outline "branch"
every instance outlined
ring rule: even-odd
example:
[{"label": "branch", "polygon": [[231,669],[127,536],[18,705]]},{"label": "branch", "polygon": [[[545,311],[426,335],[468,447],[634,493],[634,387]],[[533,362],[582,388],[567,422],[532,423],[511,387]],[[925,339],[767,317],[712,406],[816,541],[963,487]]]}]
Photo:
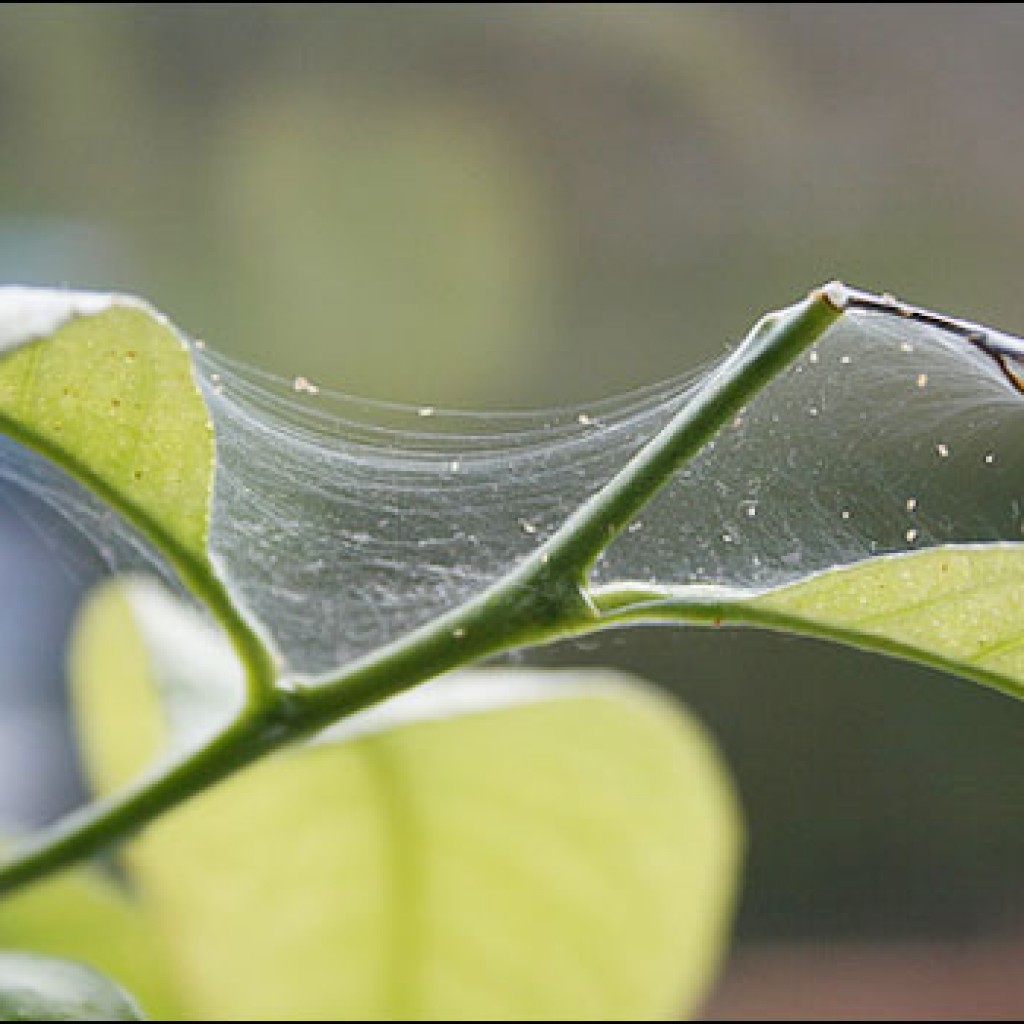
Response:
[{"label": "branch", "polygon": [[222,595],[205,586],[193,588],[200,598],[215,602],[216,617],[227,626],[250,680],[250,701],[236,722],[192,754],[146,777],[120,795],[95,804],[44,831],[0,867],[0,893],[6,893],[69,866],[137,832],[164,813],[272,751],[306,737],[347,716],[435,676],[505,650],[590,631],[612,623],[600,601],[593,601],[586,580],[595,558],[627,525],[677,468],[698,452],[745,404],[840,317],[855,294],[835,282],[816,290],[800,303],[765,317],[669,422],[604,487],[575,511],[549,540],[488,590],[442,617],[359,660],[334,679],[311,680],[280,679],[267,691],[273,656],[237,613],[226,618]]}]

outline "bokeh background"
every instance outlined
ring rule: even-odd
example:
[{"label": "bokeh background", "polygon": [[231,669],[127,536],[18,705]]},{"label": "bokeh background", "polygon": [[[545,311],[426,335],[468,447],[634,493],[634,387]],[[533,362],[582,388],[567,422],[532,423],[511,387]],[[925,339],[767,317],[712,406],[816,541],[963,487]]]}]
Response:
[{"label": "bokeh background", "polygon": [[[1024,239],[1024,7],[1012,4],[319,4],[2,4],[0,16],[0,280],[135,290],[217,348],[291,377],[298,373],[353,393],[439,405],[530,406],[590,399],[677,373],[718,353],[756,318],[831,276],[1024,333],[1019,257]],[[805,641],[767,635],[650,629],[556,647],[530,656],[537,664],[620,664],[670,687],[712,727],[735,770],[749,819],[749,858],[732,959],[707,1009],[708,1017],[1024,1016],[1024,986],[1016,968],[1024,954],[1024,707],[938,673]],[[0,719],[0,815],[25,823],[42,821],[79,799],[60,691],[63,634],[89,573],[56,557],[53,538],[32,528],[0,489],[0,650],[4,711]]]}]

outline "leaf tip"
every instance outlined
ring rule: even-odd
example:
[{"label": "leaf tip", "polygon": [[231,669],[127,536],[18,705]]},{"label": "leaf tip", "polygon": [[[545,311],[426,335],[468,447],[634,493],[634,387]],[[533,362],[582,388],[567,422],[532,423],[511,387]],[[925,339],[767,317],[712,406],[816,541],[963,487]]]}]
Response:
[{"label": "leaf tip", "polygon": [[70,321],[80,317],[97,315],[117,306],[142,309],[159,319],[164,319],[144,301],[134,296],[114,292],[90,291],[17,285],[1,285],[0,290],[0,351],[13,349],[50,335]]}]

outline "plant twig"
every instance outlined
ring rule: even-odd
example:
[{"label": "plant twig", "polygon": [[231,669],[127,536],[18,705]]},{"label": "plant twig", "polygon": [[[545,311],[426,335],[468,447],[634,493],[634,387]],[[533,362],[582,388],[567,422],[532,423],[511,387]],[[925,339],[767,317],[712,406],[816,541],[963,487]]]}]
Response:
[{"label": "plant twig", "polygon": [[850,304],[852,293],[840,284],[819,287],[800,303],[765,317],[661,430],[596,494],[578,508],[542,546],[486,591],[442,617],[350,665],[336,678],[311,680],[277,679],[269,691],[266,684],[274,657],[224,594],[212,591],[208,576],[197,582],[186,572],[185,580],[230,633],[250,680],[250,701],[234,723],[200,749],[146,777],[120,795],[96,803],[41,834],[0,866],[0,893],[6,893],[72,865],[133,834],[179,804],[276,749],[302,739],[343,718],[439,674],[503,650],[593,630],[601,624],[602,609],[592,602],[586,579],[594,561],[678,467],[694,455],[783,368],[817,340]]}]

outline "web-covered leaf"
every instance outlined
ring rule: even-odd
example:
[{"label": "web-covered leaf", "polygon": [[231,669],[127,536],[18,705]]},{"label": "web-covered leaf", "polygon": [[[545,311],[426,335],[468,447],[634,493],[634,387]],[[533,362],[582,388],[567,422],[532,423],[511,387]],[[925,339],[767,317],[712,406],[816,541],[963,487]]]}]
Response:
[{"label": "web-covered leaf", "polygon": [[9,287],[0,290],[0,430],[43,452],[118,509],[140,531],[177,562],[207,563],[207,535],[214,452],[211,420],[200,395],[186,343],[162,317],[141,301],[124,296]]},{"label": "web-covered leaf", "polygon": [[812,634],[933,664],[1020,697],[1024,694],[1024,555],[1021,482],[1024,478],[1024,404],[1014,366],[1022,351],[1019,340],[917,311],[895,316],[883,309],[849,312],[800,360],[782,374],[659,493],[628,532],[611,545],[597,567],[595,597],[611,621],[694,621],[733,622]]},{"label": "web-covered leaf", "polygon": [[671,584],[710,584],[755,592],[884,554],[917,550],[946,544],[1020,542],[1022,535],[1024,401],[992,358],[947,330],[887,312],[848,310],[807,353],[779,375],[689,463],[670,478],[626,534],[610,545],[595,574],[597,583],[625,580]]},{"label": "web-covered leaf", "polygon": [[[302,377],[280,382],[192,344],[193,369],[215,429],[216,461],[208,533],[209,561],[237,603],[277,649],[284,671],[296,676],[327,676],[436,620],[499,583],[552,539],[569,518],[612,481],[686,409],[701,401],[720,366],[600,403],[536,413],[472,414],[367,402],[330,391]],[[1000,334],[987,331],[988,349],[936,316],[906,316],[880,302],[876,308],[847,307],[814,347],[764,387],[697,454],[661,483],[660,492],[607,547],[592,570],[598,595],[631,588],[672,589],[677,607],[738,602],[874,558],[954,545],[1016,545],[1021,541],[1024,401],[1008,379],[1006,361],[993,355]],[[16,452],[0,452],[3,473],[58,509],[68,509],[118,569],[147,560],[171,580],[175,574],[107,514],[98,499]],[[1020,345],[1003,337],[1005,351],[1020,353]]]},{"label": "web-covered leaf", "polygon": [[[217,482],[211,541],[226,572],[267,624],[294,670],[315,673],[369,651],[451,609],[500,579],[555,532],[569,515],[617,474],[703,388],[706,375],[672,381],[610,402],[533,415],[471,416],[358,402],[299,380],[288,395],[279,385],[208,356],[200,359],[224,456]],[[1024,403],[995,359],[940,323],[924,323],[884,310],[849,309],[805,356],[777,377],[696,456],[665,482],[660,492],[599,559],[592,576],[596,587],[627,582],[689,588],[722,588],[741,599],[879,556],[951,545],[1019,543],[1022,532]]]}]

